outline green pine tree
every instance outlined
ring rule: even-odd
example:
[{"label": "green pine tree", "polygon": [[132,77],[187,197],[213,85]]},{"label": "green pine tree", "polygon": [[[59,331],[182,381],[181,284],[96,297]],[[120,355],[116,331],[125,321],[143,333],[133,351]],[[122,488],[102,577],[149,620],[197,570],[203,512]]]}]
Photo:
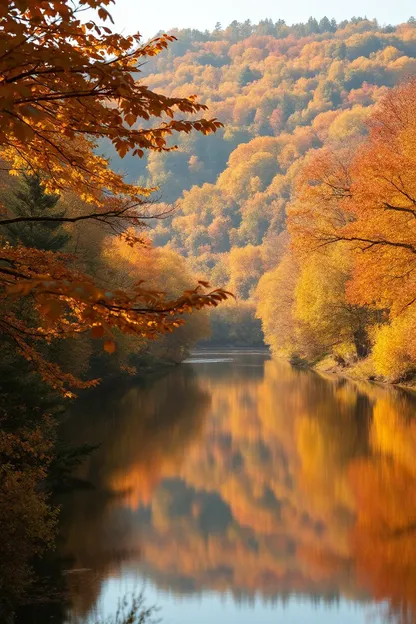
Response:
[{"label": "green pine tree", "polygon": [[[64,216],[64,211],[53,210],[59,200],[59,196],[46,193],[38,176],[25,174],[22,178],[18,189],[8,198],[4,202],[8,210],[16,217],[40,217],[45,216],[55,218],[60,218]],[[7,229],[7,237],[10,243],[14,245],[20,243],[27,247],[53,251],[62,250],[70,237],[64,230],[60,221],[28,221],[11,224]]]}]

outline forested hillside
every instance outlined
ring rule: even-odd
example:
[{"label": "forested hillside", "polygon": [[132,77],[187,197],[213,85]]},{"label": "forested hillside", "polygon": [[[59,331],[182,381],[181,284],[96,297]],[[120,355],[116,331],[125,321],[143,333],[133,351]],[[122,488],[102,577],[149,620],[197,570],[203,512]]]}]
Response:
[{"label": "forested hillside", "polygon": [[[338,24],[326,18],[292,26],[267,20],[257,25],[233,23],[225,30],[218,25],[214,32],[174,31],[177,40],[162,54],[142,68],[146,81],[151,87],[178,97],[198,93],[214,115],[224,123],[224,129],[208,137],[182,135],[177,153],[150,153],[139,169],[127,158],[122,164],[130,176],[159,189],[156,196],[164,211],[174,209],[169,217],[159,222],[152,235],[156,245],[172,247],[186,257],[193,272],[233,291],[239,300],[238,314],[232,301],[218,312],[224,322],[216,328],[218,341],[233,332],[242,341],[259,341],[258,327],[253,323],[257,285],[262,276],[280,266],[285,288],[279,287],[272,295],[264,282],[257,296],[267,340],[279,351],[294,353],[313,359],[332,349],[334,334],[295,339],[288,343],[288,327],[278,316],[279,306],[288,309],[294,302],[287,300],[288,284],[296,288],[297,276],[293,263],[287,256],[288,242],[287,217],[294,202],[304,163],[325,145],[335,151],[349,143],[352,148],[368,134],[371,113],[393,87],[416,73],[416,24],[413,18],[401,25],[381,27],[376,21],[358,18]],[[322,318],[323,310],[315,311],[313,334]],[[340,320],[335,331],[337,335],[345,322],[345,318]],[[264,314],[274,317],[273,330]],[[325,274],[325,261],[315,260]],[[286,334],[282,342],[275,338],[278,332]],[[310,293],[304,293],[304,301],[310,301]],[[368,348],[362,345],[361,356]],[[333,249],[344,257],[344,251]]]}]

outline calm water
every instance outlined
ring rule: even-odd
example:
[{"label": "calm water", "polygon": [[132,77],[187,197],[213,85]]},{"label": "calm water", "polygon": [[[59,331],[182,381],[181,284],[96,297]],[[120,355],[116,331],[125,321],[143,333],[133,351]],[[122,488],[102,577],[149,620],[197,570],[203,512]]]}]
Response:
[{"label": "calm water", "polygon": [[75,442],[101,443],[99,448],[83,466],[77,477],[92,485],[67,495],[63,501],[61,554],[69,564],[66,573],[72,603],[67,622],[91,622],[97,613],[112,614],[121,595],[143,589],[148,604],[158,604],[161,621],[169,624],[248,623],[310,623],[416,622],[416,405],[412,395],[396,390],[293,370],[287,363],[270,361],[264,353],[228,353],[196,354],[190,361],[159,379],[98,391],[80,404],[65,425],[65,434]]}]

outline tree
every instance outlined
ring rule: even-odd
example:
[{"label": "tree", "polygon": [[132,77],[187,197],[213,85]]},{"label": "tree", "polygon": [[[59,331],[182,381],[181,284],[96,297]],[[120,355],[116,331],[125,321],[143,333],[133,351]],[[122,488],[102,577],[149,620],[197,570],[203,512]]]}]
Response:
[{"label": "tree", "polygon": [[351,259],[340,249],[331,248],[324,253],[309,254],[308,260],[301,263],[302,267],[296,284],[295,295],[294,316],[300,323],[298,343],[308,357],[322,356],[334,351],[339,354],[354,353],[358,358],[367,356],[370,348],[370,343],[368,335],[368,327],[370,323],[370,314],[363,308],[349,304],[346,297],[346,283],[350,276],[350,267]]},{"label": "tree", "polygon": [[290,253],[286,253],[277,267],[266,273],[262,276],[257,287],[256,296],[258,302],[257,309],[257,317],[261,319],[266,342],[270,345],[275,354],[291,355],[296,349],[296,334],[297,324],[293,315],[293,309],[296,283],[299,272],[299,268],[296,258]]},{"label": "tree", "polygon": [[318,23],[316,19],[312,17],[310,17],[307,22],[306,27],[307,34],[318,33],[320,32],[320,28]]},{"label": "tree", "polygon": [[374,337],[373,360],[376,372],[380,374],[390,381],[395,382],[405,381],[408,378],[413,376],[416,369],[416,343],[414,338],[416,326],[415,311],[412,307],[406,309],[403,313],[393,318],[389,324],[382,325],[378,327]]},{"label": "tree", "polygon": [[[325,16],[320,20],[319,25],[319,31],[320,33],[331,32],[334,30],[332,22],[329,20],[327,16]],[[335,29],[336,31],[336,26]]]},{"label": "tree", "polygon": [[[112,32],[107,26],[98,26],[92,19],[84,24],[78,17],[79,11],[88,7],[96,10],[100,21],[112,21],[107,7],[112,0],[82,0],[77,8],[67,1],[54,0],[46,6],[29,0],[23,3],[13,1],[3,7],[0,16],[0,48],[2,52],[0,68],[3,76],[3,107],[0,113],[1,129],[0,138],[1,152],[13,171],[27,168],[33,172],[48,173],[46,190],[73,189],[89,201],[101,206],[106,195],[121,195],[112,209],[119,210],[123,204],[124,218],[133,207],[140,205],[148,190],[125,183],[122,177],[109,171],[107,162],[92,152],[93,141],[99,138],[108,138],[122,157],[130,150],[137,156],[143,156],[145,150],[168,151],[176,148],[166,143],[174,132],[189,132],[193,128],[207,134],[216,130],[221,125],[215,120],[187,121],[175,118],[175,113],[197,113],[207,108],[194,98],[170,98],[153,92],[137,80],[138,67],[144,58],[158,55],[175,37],[164,35],[140,46],[140,34],[126,37]],[[160,119],[164,117],[170,118],[153,127],[138,128],[136,124],[140,120]],[[126,201],[135,203],[127,208]]]},{"label": "tree", "polygon": [[[102,255],[106,263],[106,269],[112,283],[119,288],[126,289],[133,286],[139,280],[143,280],[149,290],[156,292],[163,292],[170,298],[174,298],[180,295],[184,290],[192,288],[192,284],[195,280],[188,271],[184,258],[171,250],[151,247],[144,249],[138,246],[131,247],[124,241],[117,238],[109,238],[104,242]],[[123,359],[129,364],[136,365],[143,353],[178,363],[188,356],[191,346],[208,334],[208,321],[204,313],[197,316],[191,316],[184,326],[177,328],[175,332],[161,337],[156,343],[147,344],[141,339],[132,340],[131,336],[121,341],[121,347],[117,355],[123,365]]]},{"label": "tree", "polygon": [[415,265],[416,253],[416,185],[414,143],[414,134],[416,127],[416,115],[412,103],[416,93],[415,79],[401,85],[387,95],[379,109],[371,118],[369,138],[358,152],[354,161],[351,200],[347,203],[354,220],[340,232],[340,239],[351,243],[363,251],[357,258],[354,277],[350,290],[350,296],[352,300],[370,304],[375,301],[381,307],[388,307],[395,316],[415,302],[416,282]]},{"label": "tree", "polygon": [[[345,282],[345,297],[344,308],[359,320],[360,335],[358,355],[367,355],[370,344],[368,329],[373,325],[380,325],[373,334],[374,347],[373,360],[375,372],[392,381],[402,380],[415,371],[416,351],[413,342],[414,314],[413,307],[416,300],[416,231],[415,227],[416,207],[416,188],[414,144],[413,138],[416,130],[416,119],[413,102],[416,92],[416,80],[410,80],[391,91],[367,120],[368,136],[362,136],[359,144],[341,143],[341,138],[333,131],[349,113],[344,113],[333,122],[329,134],[331,144],[308,156],[297,178],[296,193],[289,214],[289,226],[295,248],[304,260],[306,274],[312,270],[311,254],[337,244],[340,257],[351,257],[350,277]],[[312,303],[304,301],[303,308],[309,317],[313,312],[315,299],[325,281],[326,274],[315,289],[311,275],[306,281],[306,290],[311,287],[310,295]],[[326,317],[323,309],[312,324],[316,330]],[[341,322],[345,330],[350,322]],[[331,325],[337,316],[331,315]],[[342,336],[340,328],[334,334]],[[342,265],[342,261],[336,263],[339,269]]]},{"label": "tree", "polygon": [[[126,235],[126,223],[140,229],[144,220],[153,215],[144,202],[151,190],[127,183],[122,176],[111,171],[106,160],[95,153],[96,139],[110,140],[121,157],[129,151],[140,158],[147,150],[168,151],[176,148],[168,141],[174,133],[196,130],[206,134],[217,131],[221,124],[214,119],[185,120],[174,117],[178,113],[193,114],[207,109],[194,98],[171,98],[153,92],[138,80],[139,66],[146,57],[153,57],[166,48],[175,37],[163,35],[142,46],[139,34],[126,37],[112,32],[108,26],[99,26],[92,17],[87,23],[79,19],[79,11],[92,8],[102,22],[112,21],[107,8],[111,0],[81,0],[77,7],[68,0],[53,0],[45,4],[29,0],[22,2],[12,1],[0,8],[0,67],[2,78],[2,107],[0,111],[0,153],[10,173],[22,172],[39,176],[47,193],[73,191],[84,201],[85,212],[77,216],[18,216],[5,212],[0,217],[0,230],[19,224],[71,223],[93,219],[122,234],[131,244],[144,242],[140,234]],[[0,295],[5,306],[0,323],[0,332],[15,345],[21,355],[35,365],[45,380],[64,391],[68,384],[76,385],[77,381],[72,375],[63,375],[57,366],[44,360],[36,348],[37,343],[57,337],[70,336],[90,331],[95,338],[106,337],[105,348],[111,352],[115,348],[110,329],[115,327],[127,333],[153,338],[174,328],[183,322],[181,314],[210,305],[216,305],[227,296],[221,289],[206,295],[203,291],[204,283],[171,301],[159,293],[147,291],[140,282],[128,292],[99,288],[92,280],[69,266],[68,259],[61,255],[20,246],[13,248],[5,244],[0,249]],[[11,297],[19,299],[31,296],[40,321],[29,325],[21,320],[15,307],[8,306]],[[152,126],[152,119],[163,120]]]},{"label": "tree", "polygon": [[299,178],[297,199],[290,217],[290,228],[302,245],[314,246],[343,243],[354,250],[353,278],[348,288],[349,300],[354,303],[390,309],[396,315],[415,301],[416,207],[416,183],[413,138],[416,127],[416,117],[412,103],[416,93],[416,80],[411,80],[390,92],[368,121],[369,133],[357,150],[348,145],[337,148],[325,148],[311,156]]},{"label": "tree", "polygon": [[[26,247],[46,250],[57,251],[63,248],[69,239],[69,234],[64,229],[60,220],[66,214],[64,210],[53,211],[59,200],[59,196],[45,193],[41,182],[38,176],[23,174],[19,190],[13,191],[13,195],[5,200],[6,209],[18,218],[28,217],[29,221],[24,221],[13,224],[5,228],[7,239],[14,245],[20,243]],[[39,223],[29,220],[43,217],[50,217],[52,221],[41,221]]]},{"label": "tree", "polygon": [[228,261],[230,270],[230,287],[237,296],[247,299],[259,280],[263,271],[263,264],[260,248],[252,245],[248,245],[244,247],[234,247],[231,251],[228,257]]}]

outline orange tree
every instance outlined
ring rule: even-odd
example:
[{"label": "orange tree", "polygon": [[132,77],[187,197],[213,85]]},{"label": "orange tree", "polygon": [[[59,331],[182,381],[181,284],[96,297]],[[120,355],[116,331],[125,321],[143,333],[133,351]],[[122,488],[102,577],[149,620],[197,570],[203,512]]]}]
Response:
[{"label": "orange tree", "polygon": [[[1,236],[6,227],[29,221],[41,224],[51,220],[71,222],[86,220],[98,221],[133,244],[141,244],[140,230],[152,215],[148,197],[153,190],[130,184],[121,176],[110,169],[108,161],[95,153],[98,139],[110,141],[122,158],[128,151],[141,158],[147,149],[161,152],[176,149],[172,138],[176,133],[196,131],[208,134],[222,126],[216,119],[199,118],[198,114],[206,109],[195,97],[173,98],[155,93],[139,80],[141,63],[165,49],[173,37],[164,34],[142,46],[139,34],[127,37],[116,33],[107,25],[112,23],[108,7],[114,0],[79,0],[77,4],[67,0],[10,0],[0,3],[0,156],[4,167],[12,176],[24,171],[40,176],[47,192],[75,192],[83,202],[84,210],[75,216],[16,216],[0,206],[0,293],[2,300],[0,333],[15,345],[19,353],[32,363],[49,383],[66,393],[68,386],[78,386],[80,382],[43,358],[38,348],[39,342],[86,332],[105,340],[104,347],[110,352],[115,349],[112,329],[153,338],[181,324],[183,313],[217,304],[228,296],[224,290],[207,291],[208,284],[199,281],[197,288],[169,301],[162,293],[149,291],[142,282],[129,291],[103,290],[93,280],[71,268],[70,257],[50,252],[9,246]],[[28,299],[37,311],[30,323],[19,311]],[[132,225],[137,235],[125,234]]]},{"label": "orange tree", "polygon": [[312,154],[298,177],[297,197],[289,214],[289,226],[296,245],[306,251],[338,242],[348,244],[354,253],[354,266],[348,292],[350,302],[362,305],[371,305],[391,310],[394,315],[400,313],[415,302],[416,272],[416,154],[414,144],[416,121],[414,102],[416,94],[416,80],[412,79],[390,91],[370,117],[368,124],[368,136],[362,138],[360,145],[327,146]]}]

